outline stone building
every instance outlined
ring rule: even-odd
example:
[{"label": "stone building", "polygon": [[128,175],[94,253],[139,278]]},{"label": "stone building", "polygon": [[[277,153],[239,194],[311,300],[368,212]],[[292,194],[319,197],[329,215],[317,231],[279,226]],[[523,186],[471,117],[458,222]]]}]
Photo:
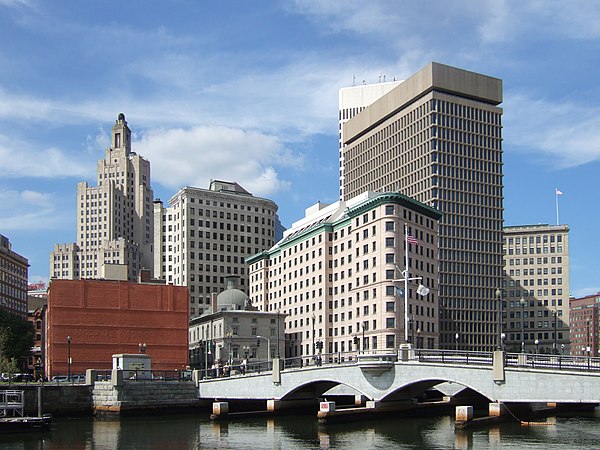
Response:
[{"label": "stone building", "polygon": [[[396,350],[399,344],[408,341],[425,348],[437,348],[439,336],[437,234],[440,212],[399,193],[369,193],[329,205],[319,203],[306,210],[306,216],[294,224],[274,247],[247,259],[250,269],[250,293],[252,304],[262,311],[285,313],[286,357],[310,357],[321,351],[325,353],[338,353],[364,351]],[[406,269],[407,255],[409,278],[421,278],[405,284],[402,272]],[[425,295],[418,295],[419,283],[430,291]],[[407,250],[407,232],[410,238]]]},{"label": "stone building", "polygon": [[0,234],[0,308],[1,308],[26,320],[27,314],[27,293],[28,271],[29,264],[27,259],[14,251],[8,238]]},{"label": "stone building", "polygon": [[279,221],[277,217],[277,206],[273,201],[254,196],[237,183],[213,180],[208,189],[184,187],[172,197],[166,209],[159,199],[154,204],[154,273],[156,278],[163,278],[166,282],[189,287],[189,304],[190,318],[197,317],[210,310],[211,294],[220,292],[227,288],[227,276],[238,276],[240,289],[247,289],[248,279],[245,257],[271,247],[275,243],[276,228]]},{"label": "stone building", "polygon": [[578,298],[569,298],[569,304],[570,336],[571,340],[570,351],[571,355],[591,356],[600,357],[600,293],[598,293]]},{"label": "stone building", "polygon": [[210,368],[215,361],[220,361],[222,365],[228,363],[233,366],[239,366],[245,357],[249,362],[267,362],[277,357],[284,357],[285,344],[284,327],[285,315],[281,313],[259,311],[251,305],[250,299],[244,292],[236,288],[237,277],[227,277],[228,288],[219,294],[213,294],[213,300],[211,304],[211,310],[198,317],[193,318],[190,322],[189,337],[191,367],[199,369]]},{"label": "stone building", "polygon": [[104,159],[98,161],[97,174],[97,186],[90,186],[85,182],[80,182],[77,187],[77,220],[76,225],[77,243],[56,244],[50,256],[50,277],[60,279],[91,279],[104,278],[103,268],[104,264],[122,265],[126,267],[129,280],[136,280],[139,272],[142,268],[152,269],[153,259],[153,194],[151,186],[149,161],[132,151],[131,142],[131,132],[122,112],[112,128],[111,139],[111,147],[106,149]]}]

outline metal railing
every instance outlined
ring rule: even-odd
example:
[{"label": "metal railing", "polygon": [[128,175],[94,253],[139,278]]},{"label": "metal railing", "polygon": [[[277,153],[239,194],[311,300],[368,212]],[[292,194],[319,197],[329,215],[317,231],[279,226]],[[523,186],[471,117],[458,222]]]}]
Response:
[{"label": "metal railing", "polygon": [[22,417],[24,409],[24,391],[9,390],[0,391],[0,417],[7,417],[9,412],[14,416],[18,415]]},{"label": "metal railing", "polygon": [[543,369],[564,370],[587,372],[600,372],[600,358],[596,357],[561,355],[541,354],[506,353],[505,360],[505,366],[510,367],[526,367]]},{"label": "metal railing", "polygon": [[420,362],[426,362],[454,364],[479,365],[493,365],[493,356],[492,352],[481,352],[471,351],[449,350],[424,349],[415,349],[415,358]]},{"label": "metal railing", "polygon": [[[125,381],[140,381],[169,382],[176,381],[174,382],[191,381],[192,379],[192,371],[188,370],[146,370],[126,369],[122,369],[123,379]],[[112,378],[112,370],[97,370],[95,372],[96,376],[94,381],[110,381]]]}]

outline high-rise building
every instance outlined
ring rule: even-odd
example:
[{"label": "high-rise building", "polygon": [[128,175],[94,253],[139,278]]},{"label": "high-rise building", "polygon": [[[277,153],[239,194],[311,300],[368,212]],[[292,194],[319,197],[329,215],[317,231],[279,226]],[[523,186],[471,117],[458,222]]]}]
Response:
[{"label": "high-rise building", "polygon": [[213,180],[208,189],[184,187],[172,197],[166,209],[159,199],[154,204],[155,237],[154,268],[155,277],[164,279],[169,284],[189,286],[190,318],[202,315],[209,308],[211,293],[219,293],[227,289],[227,276],[239,276],[239,289],[248,290],[248,276],[245,258],[273,246],[275,242],[275,230],[278,223],[277,206],[273,201],[254,196],[237,183]]},{"label": "high-rise building", "polygon": [[56,245],[50,257],[50,274],[52,278],[65,279],[78,279],[103,278],[103,268],[107,265],[121,266],[130,280],[136,280],[141,268],[153,268],[153,193],[150,182],[150,162],[131,150],[131,132],[123,114],[120,113],[112,129],[111,146],[106,149],[104,159],[98,161],[97,176],[97,187],[91,187],[85,182],[79,182],[77,189],[77,243]]},{"label": "high-rise building", "polygon": [[569,318],[571,343],[570,350],[571,355],[600,357],[600,293],[577,298],[569,298],[570,310]]},{"label": "high-rise building", "polygon": [[8,238],[0,234],[0,308],[17,315],[25,319],[27,316],[27,293],[28,271],[29,264],[27,259],[14,251]]},{"label": "high-rise building", "polygon": [[343,125],[343,175],[340,188],[347,199],[367,190],[380,192],[395,191],[411,197],[442,212],[439,233],[439,269],[440,347],[488,350],[499,344],[497,319],[500,304],[495,294],[502,284],[502,229],[503,221],[501,108],[497,107],[502,101],[502,80],[436,63],[431,63],[361,111]]},{"label": "high-rise building", "polygon": [[505,227],[503,248],[504,260],[506,305],[503,331],[505,335],[506,345],[509,350],[530,352],[536,350],[546,353],[563,350],[569,352],[569,291],[570,287],[569,270],[569,227],[565,225],[526,225]]},{"label": "high-rise building", "polygon": [[375,101],[383,96],[403,81],[394,81],[388,82],[380,82],[372,84],[363,84],[345,88],[339,89],[339,112],[338,116],[339,122],[339,164],[340,186],[340,200],[344,200],[344,164],[343,145],[344,139],[343,128],[343,124]]},{"label": "high-rise building", "polygon": [[[440,215],[438,211],[401,194],[367,192],[348,200],[328,205],[319,203],[307,209],[305,217],[294,224],[273,248],[247,258],[250,272],[250,296],[255,307],[262,311],[285,313],[286,357],[309,357],[321,352],[330,353],[394,349],[406,340],[420,347],[438,348],[437,230]],[[411,238],[408,247],[408,273],[411,280],[406,291],[402,271],[406,270],[406,254],[405,225]]]}]

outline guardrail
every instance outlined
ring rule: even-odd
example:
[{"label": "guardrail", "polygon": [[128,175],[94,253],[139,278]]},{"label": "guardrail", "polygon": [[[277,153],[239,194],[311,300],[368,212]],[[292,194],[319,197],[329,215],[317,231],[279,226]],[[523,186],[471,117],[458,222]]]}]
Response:
[{"label": "guardrail", "polygon": [[[146,370],[124,369],[119,371],[122,372],[124,381],[141,381],[170,382],[174,381],[179,382],[192,380],[192,371],[188,370]],[[95,370],[95,379],[92,381],[109,381],[112,379],[113,371],[111,370]]]},{"label": "guardrail", "polygon": [[9,410],[12,414],[14,416],[18,415],[22,417],[24,409],[24,391],[9,390],[0,391],[0,417],[8,417]]},{"label": "guardrail", "polygon": [[493,365],[493,356],[492,352],[463,351],[449,350],[423,349],[415,349],[415,355],[416,359],[421,362],[427,362],[446,363],[450,364],[459,363],[469,365]]}]

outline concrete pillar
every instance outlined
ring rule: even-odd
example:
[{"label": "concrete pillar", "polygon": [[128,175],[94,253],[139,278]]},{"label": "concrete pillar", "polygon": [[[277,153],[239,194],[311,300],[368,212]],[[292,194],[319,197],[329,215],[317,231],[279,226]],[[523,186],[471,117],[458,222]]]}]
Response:
[{"label": "concrete pillar", "polygon": [[457,406],[455,412],[455,420],[456,422],[460,422],[471,421],[473,418],[473,406]]},{"label": "concrete pillar", "polygon": [[357,406],[362,406],[366,400],[366,398],[364,395],[360,394],[356,394],[355,397],[354,405]]},{"label": "concrete pillar", "polygon": [[594,416],[598,418],[600,418],[600,406],[596,406],[594,409]]},{"label": "concrete pillar", "polygon": [[91,369],[86,369],[85,384],[89,386],[94,384],[97,378],[97,370]]},{"label": "concrete pillar", "polygon": [[196,369],[192,371],[192,381],[196,384],[197,386],[201,377],[200,372],[201,371]]},{"label": "concrete pillar", "polygon": [[504,403],[489,403],[489,416],[498,417],[505,415],[507,411]]},{"label": "concrete pillar", "polygon": [[504,351],[498,350],[493,352],[493,369],[492,373],[494,382],[501,383],[505,381],[505,377],[504,362],[505,356]]},{"label": "concrete pillar", "polygon": [[527,354],[523,353],[519,353],[518,356],[518,366],[526,366],[527,364]]},{"label": "concrete pillar", "polygon": [[378,401],[367,401],[366,404],[366,408],[373,409],[377,409],[380,407],[381,403]]},{"label": "concrete pillar", "polygon": [[323,401],[324,402],[320,402],[320,412],[334,412],[335,410],[335,402]]},{"label": "concrete pillar", "polygon": [[272,368],[273,366],[272,375],[272,380],[274,384],[279,385],[281,382],[281,371],[283,364],[282,365],[282,360],[280,358],[276,358],[272,360]]},{"label": "concrete pillar", "polygon": [[111,384],[114,386],[122,386],[123,384],[123,371],[119,369],[112,369],[111,376]]},{"label": "concrete pillar", "polygon": [[272,412],[274,412],[280,409],[282,405],[282,401],[280,400],[272,399],[268,399],[267,402],[267,411]]},{"label": "concrete pillar", "polygon": [[228,402],[213,402],[212,406],[213,416],[218,417],[226,416],[228,414],[229,410],[229,406]]},{"label": "concrete pillar", "polygon": [[407,361],[410,359],[414,359],[414,352],[412,349],[412,345],[408,343],[404,344],[401,344],[399,349],[400,355],[400,360],[403,361]]}]

